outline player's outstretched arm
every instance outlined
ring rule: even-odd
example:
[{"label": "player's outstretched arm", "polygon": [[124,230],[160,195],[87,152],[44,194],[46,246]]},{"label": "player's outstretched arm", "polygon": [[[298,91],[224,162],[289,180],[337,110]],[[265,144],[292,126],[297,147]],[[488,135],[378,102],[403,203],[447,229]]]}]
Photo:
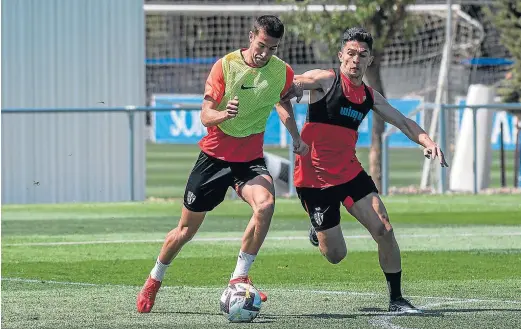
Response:
[{"label": "player's outstretched arm", "polygon": [[238,114],[238,110],[239,102],[237,97],[229,101],[228,101],[226,109],[222,111],[217,110],[218,103],[212,98],[208,96],[206,96],[203,101],[201,115],[201,121],[204,126],[207,127],[215,126],[229,119],[234,118]]},{"label": "player's outstretched arm", "polygon": [[449,167],[445,160],[443,152],[439,147],[415,121],[405,117],[402,113],[392,106],[389,103],[378,91],[374,90],[374,112],[381,116],[383,120],[393,125],[399,129],[411,140],[424,147],[424,155],[429,158],[434,159],[439,156],[441,167]]},{"label": "player's outstretched arm", "polygon": [[305,155],[309,150],[308,145],[304,142],[302,140],[299,132],[297,126],[292,105],[290,101],[281,101],[275,105],[278,115],[281,121],[285,126],[289,132],[292,138],[293,142],[293,152],[300,155]]},{"label": "player's outstretched arm", "polygon": [[301,75],[295,75],[293,80],[293,84],[287,94],[283,97],[281,101],[288,101],[297,96],[297,102],[299,102],[303,95],[303,90],[323,90],[326,92],[330,89],[334,81],[335,75],[332,71],[318,69],[314,69],[306,72]]},{"label": "player's outstretched arm", "polygon": [[323,89],[324,83],[332,78],[334,79],[334,73],[330,71],[319,69],[314,69],[305,72],[301,75],[295,75],[294,79],[294,83],[296,84],[304,90],[312,90]]}]

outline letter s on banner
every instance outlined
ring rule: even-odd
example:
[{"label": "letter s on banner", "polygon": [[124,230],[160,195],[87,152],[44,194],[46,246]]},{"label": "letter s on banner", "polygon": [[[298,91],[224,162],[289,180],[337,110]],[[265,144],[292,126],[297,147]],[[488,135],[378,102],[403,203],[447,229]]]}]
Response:
[{"label": "letter s on banner", "polygon": [[182,110],[174,110],[170,112],[170,115],[172,120],[172,124],[170,126],[170,132],[172,136],[179,136],[186,126],[186,111]]},{"label": "letter s on banner", "polygon": [[205,129],[200,120],[200,110],[196,111],[175,110],[170,112],[172,123],[170,126],[170,132],[172,136],[193,137],[201,137],[205,134]]}]

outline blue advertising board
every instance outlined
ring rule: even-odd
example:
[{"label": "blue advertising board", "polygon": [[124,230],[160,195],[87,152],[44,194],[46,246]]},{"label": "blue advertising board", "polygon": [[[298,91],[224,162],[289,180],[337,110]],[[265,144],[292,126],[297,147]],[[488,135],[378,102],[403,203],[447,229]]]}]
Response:
[{"label": "blue advertising board", "polygon": [[[503,142],[505,150],[515,150],[516,141],[517,135],[517,121],[516,117],[512,115],[505,111],[494,111],[493,116],[493,121],[491,137],[492,150],[500,150],[501,124],[503,124]],[[462,99],[455,104],[461,105],[461,109],[456,110],[457,112],[457,120],[460,127],[462,121],[464,109],[465,101],[466,100]]]},{"label": "blue advertising board", "polygon": [[[192,110],[174,109],[166,112],[154,112],[153,117],[154,132],[153,136],[155,143],[196,144],[207,132],[200,120],[200,110]],[[515,117],[505,112],[495,112],[491,139],[492,149],[499,149],[500,126],[503,122],[504,135],[503,140],[505,149],[514,150],[517,130]],[[265,145],[281,145],[292,140],[280,121],[274,109],[268,119],[265,135]],[[202,104],[202,95],[173,95],[153,95],[151,107],[170,108],[175,104]],[[368,147],[371,143],[371,130],[373,113],[371,111],[362,122],[359,131],[358,147]],[[389,99],[389,103],[407,116],[421,104],[421,99]],[[389,137],[389,147],[414,147],[417,145],[411,141],[402,133],[398,132]],[[301,130],[306,118],[307,104],[295,104],[294,109],[297,125]],[[423,112],[421,111],[412,118],[423,127]],[[456,117],[460,123],[463,112],[463,108],[457,111]],[[464,106],[464,100],[458,103]]]},{"label": "blue advertising board", "polygon": [[[170,111],[153,112],[153,125],[154,129],[153,138],[156,143],[196,144],[207,132],[206,129],[200,121],[200,110],[194,110],[174,109]],[[282,145],[286,141],[290,141],[289,133],[285,129],[279,119],[274,109],[268,119],[265,134],[265,145]],[[202,104],[202,95],[154,95],[151,106],[161,108],[171,108],[175,104],[183,103],[188,104]],[[370,147],[371,137],[372,114],[371,111],[361,124],[359,131],[359,137],[357,145],[360,147]],[[419,99],[390,99],[389,102],[403,113],[407,115],[418,107],[421,102]],[[411,147],[415,145],[404,134],[399,133],[391,135],[389,142],[391,147]],[[307,104],[294,104],[295,117],[300,130],[306,120]],[[414,119],[421,124],[422,117],[422,113],[418,113]]]},{"label": "blue advertising board", "polygon": [[[517,118],[505,111],[494,111],[493,118],[493,124],[491,136],[492,150],[499,150],[501,141],[501,125],[503,125],[503,146],[505,150],[515,151],[517,139],[520,139],[518,142],[521,143],[521,135],[520,133],[518,138]],[[465,100],[462,99],[456,102],[462,108],[457,110],[458,123],[461,124],[464,110]],[[521,189],[521,152],[519,152],[519,158],[514,160],[519,162],[517,176],[518,174],[517,184]]]}]

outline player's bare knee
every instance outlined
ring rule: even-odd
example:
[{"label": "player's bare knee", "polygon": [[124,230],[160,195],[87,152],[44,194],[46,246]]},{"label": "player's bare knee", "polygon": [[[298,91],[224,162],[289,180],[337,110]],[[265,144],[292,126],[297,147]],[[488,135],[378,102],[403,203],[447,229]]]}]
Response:
[{"label": "player's bare knee", "polygon": [[337,264],[341,262],[347,255],[347,247],[338,246],[337,247],[329,248],[326,247],[322,248],[321,246],[320,250],[323,256],[332,264]]},{"label": "player's bare knee", "polygon": [[271,198],[267,198],[264,200],[256,204],[254,209],[254,213],[256,217],[264,221],[270,221],[272,216],[273,216],[275,205],[274,200],[271,196]]},{"label": "player's bare knee", "polygon": [[337,264],[341,262],[347,255],[347,250],[345,249],[338,248],[328,252],[324,255],[328,261],[332,264]]},{"label": "player's bare knee", "polygon": [[376,242],[378,243],[384,239],[389,231],[384,223],[378,223],[371,228],[371,232],[370,233]]},{"label": "player's bare knee", "polygon": [[394,233],[392,227],[389,231],[383,224],[379,229],[377,233],[377,235],[373,235],[374,240],[380,245],[384,245],[388,247],[395,245],[395,238]]}]

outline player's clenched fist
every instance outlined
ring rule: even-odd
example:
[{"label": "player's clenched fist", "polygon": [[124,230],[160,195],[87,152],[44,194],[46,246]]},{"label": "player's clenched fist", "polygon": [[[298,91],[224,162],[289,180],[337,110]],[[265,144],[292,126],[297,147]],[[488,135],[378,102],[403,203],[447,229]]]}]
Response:
[{"label": "player's clenched fist", "polygon": [[300,138],[293,140],[293,152],[296,154],[303,156],[307,154],[309,150],[309,146],[301,139]]},{"label": "player's clenched fist", "polygon": [[239,101],[237,96],[236,95],[233,99],[228,101],[226,108],[226,120],[234,118],[237,116],[238,112]]},{"label": "player's clenched fist", "polygon": [[302,83],[297,81],[294,81],[286,93],[281,99],[281,101],[288,101],[295,97],[298,98],[296,99],[297,103],[302,99],[303,95]]}]

